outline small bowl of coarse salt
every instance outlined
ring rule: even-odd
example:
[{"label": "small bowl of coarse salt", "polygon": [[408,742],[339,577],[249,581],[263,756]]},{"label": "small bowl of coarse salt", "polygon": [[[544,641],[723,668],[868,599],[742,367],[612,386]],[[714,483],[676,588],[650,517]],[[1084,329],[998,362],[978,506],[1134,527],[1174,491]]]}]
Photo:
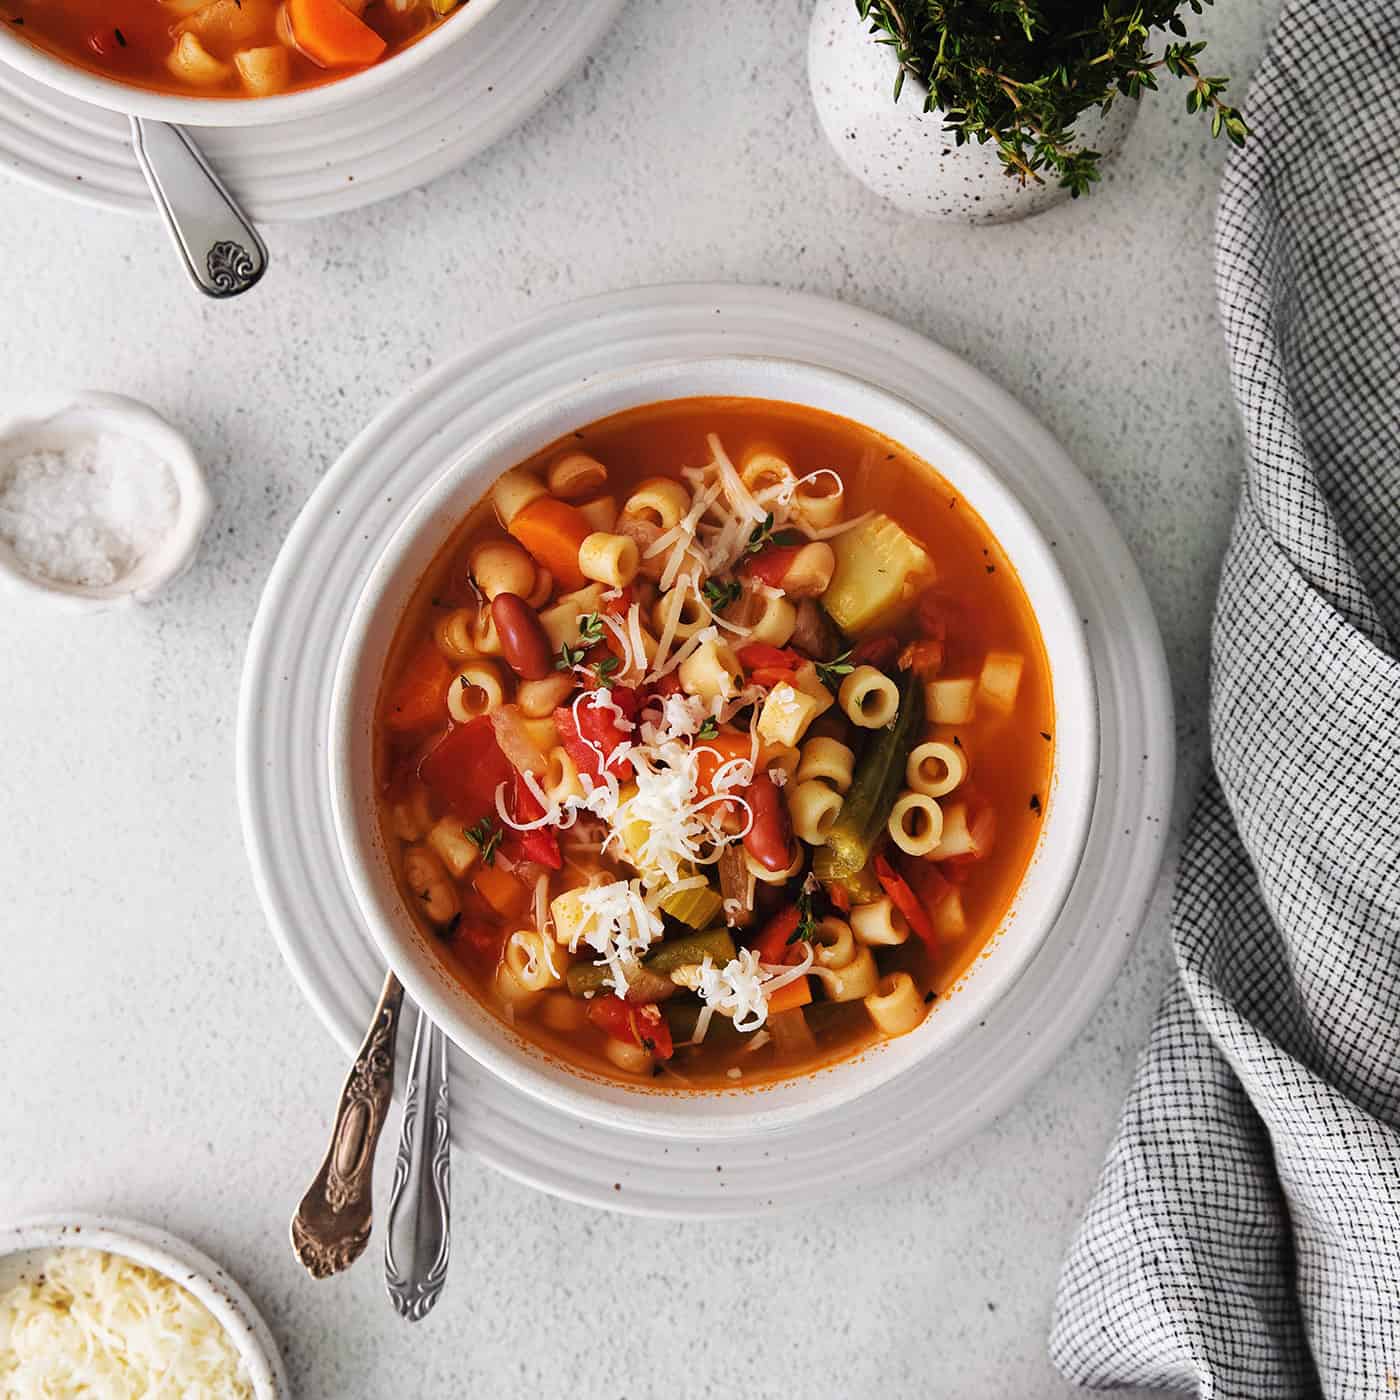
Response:
[{"label": "small bowl of coarse salt", "polygon": [[147,599],[189,569],[213,508],[205,475],[185,437],[151,408],[126,396],[90,391],[34,398],[0,397],[0,583],[80,609],[100,609]]}]

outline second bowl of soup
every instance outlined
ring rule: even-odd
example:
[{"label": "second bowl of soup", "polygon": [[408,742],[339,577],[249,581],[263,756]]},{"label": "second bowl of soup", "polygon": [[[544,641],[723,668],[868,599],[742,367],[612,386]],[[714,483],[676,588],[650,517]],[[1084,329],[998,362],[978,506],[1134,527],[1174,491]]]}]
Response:
[{"label": "second bowl of soup", "polygon": [[499,0],[62,0],[0,0],[0,60],[71,96],[112,110],[196,126],[245,126],[289,121],[349,106],[390,83],[402,81],[442,47],[462,41]]},{"label": "second bowl of soup", "polygon": [[898,399],[844,376],[793,363],[712,359],[603,379],[522,411],[465,452],[402,527],[361,597],[337,680],[332,758],[340,835],[365,916],[389,963],[459,1045],[520,1088],[591,1116],[659,1133],[740,1132],[782,1124],[868,1091],[955,1041],[1025,970],[1067,894],[1088,827],[1098,746],[1092,677],[1074,606],[1044,539],[994,473],[951,434]]}]

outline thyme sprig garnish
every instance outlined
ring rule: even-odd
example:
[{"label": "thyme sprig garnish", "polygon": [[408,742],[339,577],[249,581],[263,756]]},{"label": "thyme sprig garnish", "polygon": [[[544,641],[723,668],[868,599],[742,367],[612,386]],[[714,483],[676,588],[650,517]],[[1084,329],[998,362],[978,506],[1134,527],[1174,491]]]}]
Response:
[{"label": "thyme sprig garnish", "polygon": [[814,662],[819,680],[829,689],[835,690],[839,688],[842,678],[851,674],[855,668],[851,659],[852,651],[848,649],[829,661],[818,661]]},{"label": "thyme sprig garnish", "polygon": [[745,551],[748,555],[756,554],[770,544],[784,546],[799,543],[802,537],[795,531],[785,529],[774,532],[775,516],[769,511],[762,522],[751,531]]},{"label": "thyme sprig garnish", "polygon": [[464,835],[479,848],[483,860],[486,865],[493,865],[496,852],[504,833],[490,817],[484,817],[470,827],[464,828]]},{"label": "thyme sprig garnish", "polygon": [[[1133,5],[1103,4],[1095,0],[899,0],[856,0],[857,12],[879,44],[890,46],[898,63],[893,96],[898,100],[907,76],[928,86],[924,110],[941,112],[954,144],[994,142],[1007,175],[1024,185],[1054,178],[1076,198],[1098,180],[1101,153],[1083,145],[1072,130],[1078,117],[1093,107],[1106,113],[1118,97],[1137,101],[1145,90],[1156,90],[1158,69],[1188,83],[1187,111],[1210,114],[1211,134],[1242,146],[1250,132],[1239,111],[1224,99],[1229,79],[1202,73],[1198,61],[1206,44],[1189,40],[1180,13],[1188,8],[1198,16],[1214,0],[1141,0]],[[1177,38],[1153,56],[1154,31],[1169,31]]]},{"label": "thyme sprig garnish", "polygon": [[594,676],[599,686],[606,689],[610,689],[614,683],[615,674],[621,666],[621,659],[614,655],[610,655],[597,661],[592,668]]},{"label": "thyme sprig garnish", "polygon": [[597,612],[580,615],[578,622],[578,646],[563,643],[555,658],[554,670],[567,671],[584,666],[587,651],[603,640],[604,623]]},{"label": "thyme sprig garnish", "polygon": [[812,892],[805,884],[797,898],[796,905],[799,917],[797,925],[786,941],[788,946],[803,941],[811,941],[815,938],[817,923],[812,906]]},{"label": "thyme sprig garnish", "polygon": [[736,579],[724,580],[709,577],[703,585],[703,595],[714,612],[721,613],[741,596],[743,589],[742,583]]},{"label": "thyme sprig garnish", "polygon": [[718,737],[719,729],[717,719],[713,716],[706,718],[696,732],[696,739],[701,741],[712,740]]}]

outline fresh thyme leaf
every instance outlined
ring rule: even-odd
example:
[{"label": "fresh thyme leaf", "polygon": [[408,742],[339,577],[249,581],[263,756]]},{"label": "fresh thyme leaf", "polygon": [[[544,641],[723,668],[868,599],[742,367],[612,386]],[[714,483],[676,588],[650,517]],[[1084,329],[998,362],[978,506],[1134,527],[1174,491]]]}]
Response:
[{"label": "fresh thyme leaf", "polygon": [[818,677],[828,689],[839,689],[841,678],[851,674],[855,668],[851,660],[851,650],[849,649],[827,662],[815,662]]},{"label": "fresh thyme leaf", "polygon": [[[1158,69],[1188,84],[1187,110],[1209,117],[1212,135],[1242,146],[1250,132],[1239,111],[1224,99],[1229,79],[1202,73],[1198,61],[1205,43],[1187,40],[1182,12],[1198,14],[1213,0],[1142,0],[1122,5],[1083,0],[980,0],[973,5],[944,0],[855,0],[858,16],[869,24],[874,41],[890,48],[898,64],[893,96],[897,102],[907,77],[925,86],[924,111],[940,113],[954,145],[992,142],[1008,176],[1023,185],[1053,180],[1077,198],[1099,180],[1100,152],[1084,147],[1074,128],[1080,115],[1094,108],[1107,112],[1116,100],[1139,100],[1144,92],[1156,90]],[[1175,36],[1155,57],[1151,48],[1163,30]]]},{"label": "fresh thyme leaf", "polygon": [[799,920],[793,932],[786,941],[788,946],[801,941],[812,941],[816,933],[816,921],[812,908],[812,897],[810,891],[804,888],[797,898],[796,905],[799,915]]},{"label": "fresh thyme leaf", "polygon": [[738,580],[722,580],[711,578],[706,580],[702,592],[714,612],[722,612],[740,597],[744,588]]},{"label": "fresh thyme leaf", "polygon": [[762,523],[754,527],[750,535],[746,550],[747,555],[759,552],[770,541],[774,523],[774,515],[769,511]]},{"label": "fresh thyme leaf", "polygon": [[718,723],[715,717],[711,716],[706,719],[697,731],[696,738],[700,740],[708,740],[718,738]]},{"label": "fresh thyme leaf", "polygon": [[614,675],[622,664],[618,657],[610,655],[596,663],[593,669],[598,684],[604,688],[611,688]]},{"label": "fresh thyme leaf", "polygon": [[471,827],[464,828],[464,833],[479,849],[485,864],[493,866],[496,850],[504,834],[489,817],[484,817]]},{"label": "fresh thyme leaf", "polygon": [[598,613],[588,613],[580,616],[578,623],[579,638],[584,642],[592,644],[602,640],[604,626],[601,617]]},{"label": "fresh thyme leaf", "polygon": [[587,649],[581,647],[571,647],[566,643],[562,647],[555,659],[554,670],[568,671],[582,664]]}]

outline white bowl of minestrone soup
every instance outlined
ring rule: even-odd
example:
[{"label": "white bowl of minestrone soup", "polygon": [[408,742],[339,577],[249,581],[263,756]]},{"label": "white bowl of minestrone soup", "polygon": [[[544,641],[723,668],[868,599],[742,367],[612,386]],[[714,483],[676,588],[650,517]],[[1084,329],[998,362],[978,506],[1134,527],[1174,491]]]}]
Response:
[{"label": "white bowl of minestrone soup", "polygon": [[499,0],[207,0],[0,0],[0,60],[71,97],[116,111],[195,126],[245,126],[290,121],[350,106],[389,84],[402,81],[442,48],[462,41]]},{"label": "white bowl of minestrone soup", "polygon": [[516,1087],[583,1116],[665,1134],[736,1134],[782,1125],[864,1093],[952,1045],[1023,974],[1055,919],[1077,869],[1090,817],[1098,755],[1094,687],[1080,620],[1048,545],[992,469],[938,423],[882,390],[820,368],[759,358],[722,358],[602,376],[520,410],[471,444],[412,512],[368,577],[336,675],[331,759],[340,840],[364,916],[388,963],[460,1047]]}]

